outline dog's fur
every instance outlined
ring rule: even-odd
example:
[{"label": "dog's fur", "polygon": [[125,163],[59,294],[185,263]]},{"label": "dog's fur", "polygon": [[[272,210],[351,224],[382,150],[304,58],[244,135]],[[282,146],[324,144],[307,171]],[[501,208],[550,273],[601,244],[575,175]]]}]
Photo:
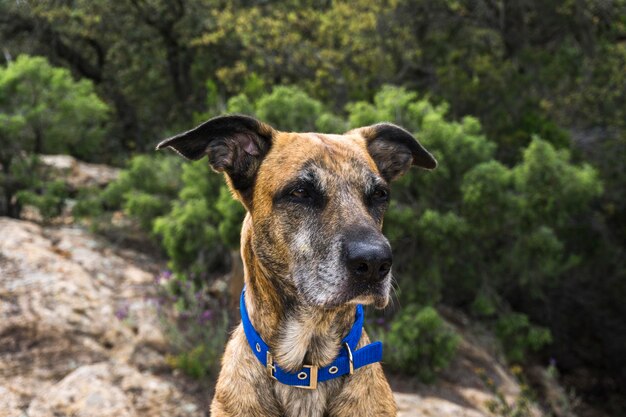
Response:
[{"label": "dog's fur", "polygon": [[[244,266],[247,308],[253,325],[270,348],[277,364],[285,370],[295,371],[306,365],[328,366],[340,352],[340,342],[353,324],[356,303],[373,304],[380,309],[387,304],[391,282],[391,271],[380,266],[380,280],[363,282],[346,261],[346,246],[355,241],[365,245],[375,244],[383,250],[389,246],[381,231],[384,212],[388,203],[389,183],[404,173],[413,165],[428,169],[436,167],[436,161],[408,132],[392,124],[380,124],[353,130],[343,135],[280,132],[250,117],[234,115],[215,118],[192,130],[163,141],[157,148],[170,147],[188,159],[198,159],[207,154],[212,168],[225,174],[231,190],[247,209],[241,235],[241,250]],[[360,368],[353,375],[341,377],[319,384],[316,390],[308,390],[284,385],[272,379],[250,349],[240,324],[227,344],[211,410],[213,417],[238,416],[317,416],[395,416],[397,412],[393,396],[379,362]],[[364,330],[358,347],[370,343]]]}]

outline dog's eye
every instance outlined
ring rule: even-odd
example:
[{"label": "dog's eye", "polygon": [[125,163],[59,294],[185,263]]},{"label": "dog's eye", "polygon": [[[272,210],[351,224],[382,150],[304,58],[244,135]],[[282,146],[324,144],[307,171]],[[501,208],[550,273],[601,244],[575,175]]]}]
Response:
[{"label": "dog's eye", "polygon": [[372,194],[372,199],[379,202],[384,202],[388,200],[389,198],[389,192],[385,189],[381,188],[377,188]]},{"label": "dog's eye", "polygon": [[306,200],[311,198],[311,195],[307,189],[303,187],[299,187],[294,190],[290,193],[290,196],[301,200]]}]

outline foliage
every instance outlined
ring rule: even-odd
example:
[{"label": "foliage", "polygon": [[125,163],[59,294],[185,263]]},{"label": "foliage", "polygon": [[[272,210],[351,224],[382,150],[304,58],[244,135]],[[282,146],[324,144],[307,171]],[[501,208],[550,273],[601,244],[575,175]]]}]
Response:
[{"label": "foliage", "polygon": [[52,183],[46,185],[33,174],[41,169],[35,154],[48,153],[68,153],[78,156],[93,158],[106,131],[105,124],[108,117],[108,108],[95,94],[91,83],[85,80],[74,81],[68,69],[52,67],[44,58],[22,55],[5,67],[0,67],[0,138],[2,145],[0,152],[0,190],[2,194],[0,214],[19,217],[22,205],[26,202],[39,206],[46,218],[58,214],[62,193],[58,184]]},{"label": "foliage", "polygon": [[291,87],[279,86],[274,88],[271,94],[262,96],[256,103],[256,114],[261,119],[281,130],[292,131],[300,130],[305,131],[311,131],[315,130],[315,122],[321,112],[322,104],[318,101],[311,98],[305,93],[297,88]]},{"label": "foliage", "polygon": [[19,116],[22,127],[16,132],[16,136],[6,139],[20,141],[22,150],[37,153],[67,153],[85,159],[90,159],[99,154],[98,149],[106,132],[104,125],[108,117],[108,107],[94,92],[93,84],[87,80],[74,81],[69,71],[64,68],[56,68],[50,65],[45,58],[22,55],[0,71],[0,111],[8,118]]},{"label": "foliage", "polygon": [[182,163],[178,157],[161,155],[155,156],[140,155],[131,159],[126,170],[122,171],[118,179],[106,187],[101,196],[105,206],[113,208],[122,208],[126,214],[137,219],[144,230],[149,232],[152,228],[152,223],[155,218],[168,212],[181,184],[181,167]]},{"label": "foliage", "polygon": [[169,212],[155,219],[152,231],[159,236],[170,261],[171,266],[176,272],[188,273],[202,280],[212,274],[217,274],[228,271],[229,265],[228,249],[238,247],[239,243],[237,231],[243,219],[244,209],[239,202],[233,201],[220,175],[210,172],[205,162],[201,161],[191,164],[185,164],[183,168],[181,189],[177,199]]},{"label": "foliage", "polygon": [[[493,159],[495,146],[480,133],[480,125],[475,119],[465,118],[461,123],[445,121],[446,106],[433,107],[406,91],[395,90],[396,100],[379,100],[381,108],[372,105],[368,111],[378,118],[390,113],[387,102],[403,103],[395,112],[406,124],[413,127],[422,143],[436,155],[440,164],[436,175],[424,175],[418,172],[410,172],[395,188],[396,204],[392,205],[387,218],[386,230],[394,245],[411,248],[400,255],[400,287],[421,303],[442,299],[455,304],[471,303],[481,292],[493,292],[505,297],[522,290],[532,298],[542,298],[561,276],[578,262],[579,256],[567,250],[565,242],[570,237],[572,220],[588,212],[590,203],[601,194],[602,188],[596,171],[588,165],[577,166],[570,163],[570,154],[564,150],[557,151],[553,146],[537,137],[524,151],[522,161],[511,169]],[[421,270],[417,286],[408,271]],[[363,114],[364,105],[352,108],[354,114]],[[446,288],[453,288],[454,292],[446,293]]]},{"label": "foliage", "polygon": [[141,155],[131,158],[117,180],[111,183],[100,193],[86,192],[74,208],[74,214],[97,219],[100,223],[107,212],[121,210],[138,224],[145,233],[159,238],[159,242],[170,260],[171,266],[175,272],[196,276],[198,280],[206,278],[207,274],[218,274],[228,269],[230,258],[226,255],[227,249],[239,247],[239,230],[244,212],[242,205],[233,199],[220,175],[210,172],[205,162],[185,163],[177,156],[158,154],[153,156]]},{"label": "foliage", "polygon": [[294,86],[275,86],[270,93],[262,94],[254,103],[243,93],[233,97],[227,102],[227,110],[232,113],[240,113],[252,115],[280,130],[289,131],[316,131],[330,133],[342,133],[347,130],[347,126],[343,119],[327,111],[321,102],[312,98],[303,90]]},{"label": "foliage", "polygon": [[416,376],[424,382],[433,382],[438,372],[447,367],[455,355],[460,338],[448,327],[433,307],[420,307],[414,303],[404,307],[394,318],[388,331],[374,328],[373,333],[376,337],[382,339],[386,344],[385,360],[391,368],[397,372]]},{"label": "foliage", "polygon": [[[217,2],[213,0],[77,2],[0,2],[0,36],[6,68],[26,58],[12,58],[24,53],[42,55],[87,81],[112,109],[113,124],[102,143],[102,119],[81,117],[82,108],[101,107],[89,98],[64,122],[50,124],[56,116],[40,113],[49,131],[43,147],[120,163],[137,151],[153,150],[155,139],[188,128],[190,124],[227,111],[261,115],[283,129],[341,132],[350,127],[387,120],[406,126],[437,156],[440,166],[431,176],[412,171],[397,184],[385,228],[395,248],[394,270],[400,281],[401,301],[429,304],[439,301],[465,310],[496,327],[501,315],[516,312],[527,315],[531,323],[550,327],[554,340],[550,351],[571,369],[592,368],[606,392],[624,384],[626,330],[624,326],[626,287],[626,202],[625,196],[626,80],[626,4],[620,0],[493,2],[403,0],[375,2],[368,0],[343,1]],[[203,262],[190,256],[194,248],[182,249],[185,234],[175,228],[199,224],[193,216],[210,215],[210,234],[218,240],[207,243],[206,236],[191,242],[212,248],[235,247],[238,214],[224,187],[205,197],[184,198],[175,191],[143,191],[139,185],[136,197],[109,189],[111,203],[103,202],[98,191],[80,193],[77,208],[98,212],[123,209],[151,232],[155,217],[172,227],[158,237],[173,242],[170,251],[196,266]],[[15,195],[21,190],[44,190],[31,174],[37,170],[33,114],[42,107],[25,105],[19,94],[6,96],[0,88],[0,213],[18,217],[22,205]],[[62,97],[49,101],[51,109],[88,87],[64,88]],[[29,71],[23,70],[53,85],[48,71]],[[85,133],[77,135],[75,121],[85,122]],[[187,220],[181,223],[172,214],[174,209]],[[73,130],[67,135],[57,134],[62,129]]]},{"label": "foliage", "polygon": [[496,326],[496,334],[504,346],[504,352],[509,360],[515,363],[521,363],[526,359],[528,352],[536,352],[552,342],[552,337],[550,331],[545,328],[531,325],[527,316],[523,314],[515,313],[509,313],[501,316],[498,320]]},{"label": "foliage", "polygon": [[39,185],[36,190],[32,189],[27,189],[19,191],[16,195],[18,202],[22,205],[29,205],[37,208],[39,213],[44,221],[49,221],[53,218],[58,216],[62,213],[68,194],[67,186],[63,180],[54,180],[52,181],[38,181]]},{"label": "foliage", "polygon": [[153,222],[155,218],[168,212],[176,196],[181,185],[182,161],[178,157],[161,155],[152,156],[144,155],[139,155],[128,160],[126,169],[122,170],[117,180],[111,183],[103,190],[83,190],[78,201],[73,210],[74,215],[81,217],[90,217],[95,219],[99,222],[103,222],[107,212],[121,210],[128,216],[135,219],[142,230],[147,233],[151,233]]},{"label": "foliage", "polygon": [[[536,136],[521,153],[522,157],[516,165],[508,166],[496,160],[497,146],[483,135],[477,119],[465,118],[460,122],[447,121],[445,105],[433,106],[413,93],[397,88],[385,87],[371,104],[363,102],[348,106],[354,126],[398,115],[392,122],[400,122],[410,127],[419,139],[438,159],[440,165],[434,174],[425,174],[414,169],[394,185],[392,203],[386,217],[385,232],[395,248],[394,271],[399,284],[401,301],[425,304],[441,302],[465,309],[500,331],[504,346],[512,360],[522,360],[526,353],[546,346],[551,340],[549,331],[533,327],[528,318],[557,332],[554,341],[560,343],[567,336],[546,319],[547,315],[562,322],[569,320],[550,307],[563,291],[572,291],[572,275],[581,277],[575,284],[581,291],[588,275],[580,269],[583,261],[588,262],[598,249],[585,243],[599,239],[590,224],[594,216],[594,204],[604,191],[596,169],[585,163],[574,163],[570,152],[556,147]],[[529,316],[513,316],[527,321],[505,321],[511,308]],[[595,303],[595,309],[606,309],[605,305]]]},{"label": "foliage", "polygon": [[168,270],[155,278],[159,295],[157,301],[159,314],[173,352],[165,359],[171,367],[179,369],[189,376],[199,379],[216,374],[218,369],[222,351],[228,335],[228,318],[225,306],[220,304],[216,298],[209,295],[205,286],[199,286],[180,274],[173,275]]},{"label": "foliage", "polygon": [[625,77],[622,70],[626,54],[623,42],[626,8],[623,2],[605,2],[598,0],[548,2],[531,0],[522,7],[462,1],[431,2],[422,0],[329,2],[284,1],[279,4],[235,1],[223,4],[208,0],[138,2],[127,0],[101,4],[80,0],[69,5],[46,2],[4,2],[0,8],[0,33],[7,50],[46,54],[51,60],[65,64],[82,77],[90,79],[116,110],[117,142],[122,149],[148,149],[152,138],[185,124],[208,103],[217,112],[222,111],[225,98],[244,92],[252,100],[274,85],[297,85],[337,111],[350,101],[370,99],[383,84],[392,83],[427,92],[436,101],[448,101],[455,119],[470,114],[479,118],[499,145],[499,156],[510,163],[520,158],[517,149],[528,144],[532,134],[538,134],[557,147],[567,146],[566,127],[620,126],[623,130]]},{"label": "foliage", "polygon": [[[491,400],[488,400],[485,404],[491,414],[495,417],[532,417],[534,414],[530,408],[534,401],[531,388],[525,381],[521,380],[521,391],[513,403],[509,402],[502,391],[498,387],[493,380],[487,375],[483,369],[478,369],[477,373],[485,386],[495,398]],[[512,370],[516,377],[522,378],[522,369],[516,365]]]}]

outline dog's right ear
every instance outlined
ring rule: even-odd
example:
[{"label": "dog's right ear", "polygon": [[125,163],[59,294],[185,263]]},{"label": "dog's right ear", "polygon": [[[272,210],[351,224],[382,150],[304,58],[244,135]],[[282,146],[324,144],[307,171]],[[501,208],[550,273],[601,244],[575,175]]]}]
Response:
[{"label": "dog's right ear", "polygon": [[228,115],[214,118],[188,131],[164,140],[156,146],[156,150],[169,147],[187,159],[198,160],[207,154],[211,167],[216,171],[226,173],[233,188],[243,196],[253,185],[257,170],[271,146],[274,129],[270,126],[248,116],[238,115]]}]

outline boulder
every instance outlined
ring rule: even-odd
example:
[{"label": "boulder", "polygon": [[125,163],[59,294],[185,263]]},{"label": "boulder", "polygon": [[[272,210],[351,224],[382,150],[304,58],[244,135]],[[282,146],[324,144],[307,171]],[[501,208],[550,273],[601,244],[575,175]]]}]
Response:
[{"label": "boulder", "polygon": [[22,413],[20,409],[20,400],[18,395],[12,391],[0,385],[0,417],[19,417]]},{"label": "boulder", "polygon": [[151,370],[169,371],[164,357],[168,346],[159,326],[156,311],[150,300],[155,296],[154,275],[165,266],[136,252],[118,250],[108,243],[77,227],[44,228],[33,223],[0,217],[0,344],[0,417],[65,416],[205,416],[192,397],[183,392],[184,381],[177,385],[175,376],[165,374],[167,378],[151,374]]},{"label": "boulder", "polygon": [[120,170],[107,165],[82,162],[69,155],[40,155],[40,159],[44,166],[52,170],[56,177],[65,180],[70,187],[75,190],[82,188],[95,186],[102,187],[113,181],[118,177]]},{"label": "boulder", "polygon": [[166,417],[193,417],[202,415],[198,407],[192,402],[184,400],[178,390],[169,382],[149,374],[140,372],[126,364],[111,361],[80,367],[69,374],[58,383],[45,392],[40,393],[30,404],[27,413],[28,417],[51,417],[64,416],[87,417],[139,417],[143,416]]}]

